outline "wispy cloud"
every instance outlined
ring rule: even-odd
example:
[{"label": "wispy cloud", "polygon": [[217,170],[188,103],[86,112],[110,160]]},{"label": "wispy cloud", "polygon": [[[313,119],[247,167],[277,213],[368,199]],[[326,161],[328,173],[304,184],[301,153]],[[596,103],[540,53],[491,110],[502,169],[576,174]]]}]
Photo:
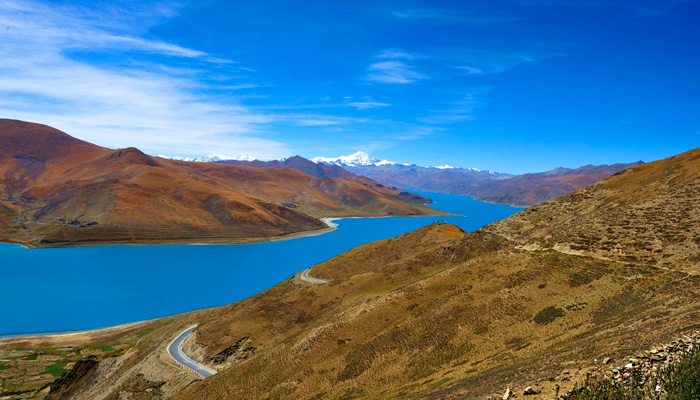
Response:
[{"label": "wispy cloud", "polygon": [[465,66],[455,66],[455,68],[462,70],[468,75],[480,74],[484,73],[484,71],[480,69],[475,67]]},{"label": "wispy cloud", "polygon": [[[175,6],[160,5],[146,10],[111,7],[103,10],[62,6],[30,0],[0,2],[0,95],[14,101],[0,103],[0,115],[50,124],[81,138],[109,147],[137,146],[147,151],[187,154],[208,153],[214,150],[230,153],[244,152],[262,158],[280,157],[289,153],[283,144],[257,136],[260,126],[270,122],[270,116],[256,112],[230,99],[222,101],[207,84],[200,67],[202,62],[222,70],[222,74],[239,70],[230,62],[201,51],[147,37],[146,32],[149,26],[175,14]],[[174,57],[182,59],[177,69],[155,62],[159,57]],[[126,55],[122,64],[93,62],[113,55]],[[253,87],[255,83],[245,82],[229,85],[227,91]]]},{"label": "wispy cloud", "polygon": [[336,125],[340,123],[340,122],[336,120],[326,119],[312,119],[296,118],[295,123],[299,126],[323,126]]},{"label": "wispy cloud", "polygon": [[384,61],[372,64],[368,69],[367,80],[374,82],[394,84],[407,84],[428,78],[428,76],[415,70],[414,67],[397,60],[392,60],[390,61]]},{"label": "wispy cloud", "polygon": [[535,56],[530,54],[514,52],[500,52],[477,50],[468,50],[449,55],[460,65],[454,65],[454,68],[464,71],[467,75],[480,74],[490,74],[501,73],[520,65],[535,62],[542,56]]},{"label": "wispy cloud", "polygon": [[474,14],[468,14],[462,11],[433,8],[413,8],[411,9],[390,9],[385,11],[392,17],[409,21],[412,20],[436,20],[448,23],[467,23],[473,25],[479,25],[498,24],[520,20],[520,18],[509,16],[503,16],[482,14],[478,15]]},{"label": "wispy cloud", "polygon": [[396,59],[401,58],[408,59],[412,59],[416,58],[416,55],[408,53],[401,49],[396,48],[384,49],[375,57],[381,59]]},{"label": "wispy cloud", "polygon": [[365,101],[361,102],[352,102],[348,104],[360,110],[364,110],[368,109],[377,108],[387,107],[391,105],[390,104],[381,102],[371,101]]},{"label": "wispy cloud", "polygon": [[435,110],[431,111],[431,115],[418,120],[423,123],[438,125],[448,124],[466,121],[470,121],[476,119],[473,112],[478,108],[487,104],[487,101],[483,99],[483,95],[491,89],[487,88],[474,88],[468,93],[464,94],[462,98],[456,101],[451,102],[448,107],[442,110]]}]

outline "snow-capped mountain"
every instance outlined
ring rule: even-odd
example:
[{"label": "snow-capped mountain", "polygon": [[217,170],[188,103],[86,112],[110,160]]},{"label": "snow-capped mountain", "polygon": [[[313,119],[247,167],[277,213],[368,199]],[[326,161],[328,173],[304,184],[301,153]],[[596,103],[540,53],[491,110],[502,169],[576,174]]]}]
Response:
[{"label": "snow-capped mountain", "polygon": [[216,162],[228,160],[245,161],[255,161],[256,159],[251,156],[243,154],[239,154],[232,157],[219,154],[212,154],[201,157],[192,157],[170,156],[163,155],[159,154],[157,157],[176,160],[182,161],[199,162]]},{"label": "snow-capped mountain", "polygon": [[341,156],[336,158],[316,157],[311,160],[316,163],[321,163],[332,164],[340,166],[348,166],[352,167],[361,166],[372,166],[395,165],[396,163],[385,160],[381,160],[361,151],[355,153],[347,156]]}]

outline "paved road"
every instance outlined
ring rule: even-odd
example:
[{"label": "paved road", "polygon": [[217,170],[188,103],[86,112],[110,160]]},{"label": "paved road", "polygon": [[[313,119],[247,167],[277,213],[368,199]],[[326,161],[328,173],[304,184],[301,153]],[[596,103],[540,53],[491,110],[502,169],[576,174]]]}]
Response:
[{"label": "paved road", "polygon": [[189,328],[184,331],[168,345],[167,350],[168,355],[178,364],[196,373],[203,379],[217,373],[217,371],[202,365],[188,357],[182,350],[182,344],[184,341],[192,332],[196,327],[196,325]]},{"label": "paved road", "polygon": [[301,275],[301,279],[307,282],[314,284],[322,284],[330,282],[328,281],[330,280],[320,279],[307,276],[312,267],[309,267],[303,271]]}]

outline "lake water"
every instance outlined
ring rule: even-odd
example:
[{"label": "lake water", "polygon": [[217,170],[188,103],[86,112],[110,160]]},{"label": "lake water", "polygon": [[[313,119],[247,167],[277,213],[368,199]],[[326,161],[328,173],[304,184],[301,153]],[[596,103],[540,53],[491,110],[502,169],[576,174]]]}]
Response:
[{"label": "lake water", "polygon": [[[309,266],[323,261],[361,244],[402,234],[432,223],[435,217],[394,217],[337,220],[338,230],[330,233],[283,241],[238,245],[119,245],[40,249],[26,249],[18,245],[0,244],[0,293],[2,300],[0,311],[0,336],[7,335],[84,330],[161,317],[235,302],[260,292],[290,277]],[[508,217],[521,209],[508,206],[489,204],[468,197],[436,193],[418,192],[436,201],[435,207],[464,217],[441,217],[445,221],[459,226],[466,231],[472,231],[492,222]]]}]

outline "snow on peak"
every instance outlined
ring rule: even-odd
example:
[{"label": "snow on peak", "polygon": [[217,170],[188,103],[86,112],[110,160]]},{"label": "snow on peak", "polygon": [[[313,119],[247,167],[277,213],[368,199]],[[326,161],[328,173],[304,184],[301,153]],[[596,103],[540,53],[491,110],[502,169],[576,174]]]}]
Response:
[{"label": "snow on peak", "polygon": [[366,153],[358,150],[356,153],[346,156],[341,156],[336,158],[316,157],[311,160],[315,163],[320,163],[333,164],[341,166],[343,165],[352,167],[359,166],[369,166],[394,165],[395,163],[385,160],[380,160],[377,158],[373,157]]},{"label": "snow on peak", "polygon": [[445,165],[439,166],[435,166],[432,168],[443,169],[454,169],[455,167],[445,164]]},{"label": "snow on peak", "polygon": [[246,161],[254,161],[255,159],[254,157],[244,154],[238,154],[232,157],[219,154],[212,154],[205,156],[196,161],[210,162],[214,162],[227,160]]},{"label": "snow on peak", "polygon": [[232,157],[219,154],[212,154],[201,157],[192,157],[172,156],[168,156],[160,154],[156,157],[169,159],[182,161],[199,162],[214,162],[227,160],[246,161],[252,161],[257,160],[253,157],[248,155],[243,154],[239,154]]}]

